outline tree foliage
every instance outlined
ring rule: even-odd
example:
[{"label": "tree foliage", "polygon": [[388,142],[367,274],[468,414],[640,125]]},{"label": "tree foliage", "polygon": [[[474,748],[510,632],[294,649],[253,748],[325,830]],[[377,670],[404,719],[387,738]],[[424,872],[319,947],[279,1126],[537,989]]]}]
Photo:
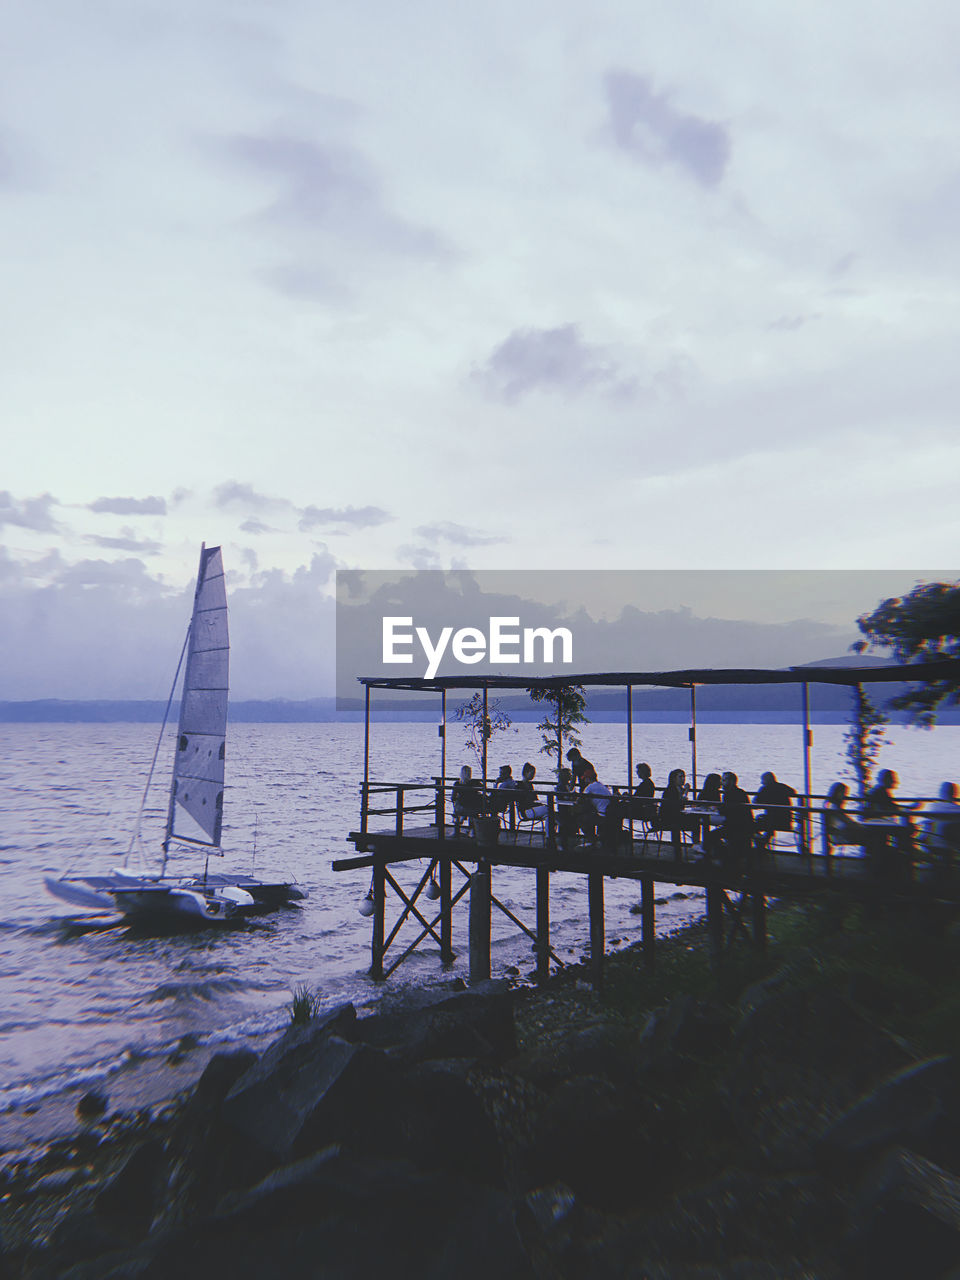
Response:
[{"label": "tree foliage", "polygon": [[[960,583],[921,583],[906,595],[885,600],[872,612],[858,618],[858,626],[871,645],[891,650],[899,662],[932,661],[948,658],[960,658]],[[956,705],[960,699],[960,676],[954,678],[921,683],[890,700],[889,707],[907,711],[912,722],[928,726],[933,725],[940,704]]]},{"label": "tree foliage", "polygon": [[531,686],[527,691],[533,703],[547,704],[550,710],[538,725],[543,741],[541,752],[556,757],[558,770],[560,765],[561,742],[557,732],[559,727],[563,748],[580,747],[581,741],[577,727],[590,722],[586,712],[587,701],[584,687],[580,685],[558,686]]},{"label": "tree foliage", "polygon": [[499,699],[488,700],[486,717],[484,717],[483,693],[478,690],[468,701],[460,704],[455,710],[456,720],[466,723],[468,731],[465,745],[473,752],[479,767],[483,766],[485,747],[495,732],[506,731],[512,727],[511,717],[503,710]]},{"label": "tree foliage", "polygon": [[884,731],[890,719],[874,705],[860,683],[853,690],[854,697],[851,723],[845,733],[846,757],[857,786],[858,795],[863,798],[869,789],[881,747],[887,742]]}]

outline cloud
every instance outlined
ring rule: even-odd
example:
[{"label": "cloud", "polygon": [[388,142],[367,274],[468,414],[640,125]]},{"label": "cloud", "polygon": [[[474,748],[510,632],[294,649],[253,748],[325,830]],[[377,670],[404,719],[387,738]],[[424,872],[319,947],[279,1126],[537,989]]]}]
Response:
[{"label": "cloud", "polygon": [[150,496],[145,498],[122,497],[112,498],[102,497],[87,505],[92,512],[128,515],[140,514],[145,515],[165,515],[167,511],[166,501],[161,497]]},{"label": "cloud", "polygon": [[[41,561],[11,562],[0,552],[0,609],[5,623],[0,629],[0,698],[160,698],[166,696],[189,616],[194,584],[185,578],[175,588],[149,571],[141,559],[87,560],[68,566],[55,551]],[[228,582],[231,642],[231,698],[311,697],[334,691],[334,603],[328,589],[336,561],[325,547],[294,572],[254,573],[250,583]],[[242,561],[253,571],[256,557],[242,549]]]},{"label": "cloud", "polygon": [[442,567],[439,557],[433,548],[418,546],[411,544],[404,544],[397,547],[395,553],[397,559],[400,563],[410,564],[415,570],[434,570]]},{"label": "cloud", "polygon": [[240,530],[246,533],[254,535],[276,532],[274,528],[266,524],[257,518],[252,517],[243,521],[240,525]]},{"label": "cloud", "polygon": [[335,508],[321,508],[311,505],[302,510],[298,527],[301,532],[310,530],[318,526],[335,527],[332,531],[343,531],[349,528],[356,529],[375,527],[391,521],[393,517],[385,510],[375,506]]},{"label": "cloud", "polygon": [[[248,169],[274,178],[280,190],[263,215],[270,222],[293,229],[321,232],[339,240],[378,248],[384,252],[431,258],[448,258],[451,249],[437,232],[407,221],[388,209],[379,180],[371,164],[355,149],[279,134],[263,136],[240,134],[223,139],[220,147],[230,159]],[[321,272],[314,271],[287,277],[287,287],[301,285],[328,287]]]},{"label": "cloud", "polygon": [[113,537],[96,535],[89,535],[85,540],[102,548],[125,551],[135,552],[145,555],[158,555],[162,549],[162,544],[158,541],[146,539],[138,539],[130,529],[123,529],[120,536]]},{"label": "cloud", "polygon": [[275,498],[258,492],[249,484],[230,481],[219,485],[214,491],[214,500],[217,506],[222,509],[234,505],[243,506],[257,510],[287,508],[293,506],[288,500]]},{"label": "cloud", "polygon": [[491,534],[448,521],[418,527],[413,531],[416,536],[428,542],[448,542],[458,546],[468,547],[489,545],[510,541],[506,536]]},{"label": "cloud", "polygon": [[473,377],[491,397],[512,405],[534,390],[556,391],[575,396],[585,391],[599,391],[614,398],[629,399],[637,390],[634,380],[624,376],[602,347],[584,342],[577,325],[571,323],[551,329],[517,329],[491,352],[484,365],[474,370]]},{"label": "cloud", "polygon": [[10,525],[39,532],[56,532],[58,525],[51,515],[51,507],[60,505],[57,499],[48,493],[35,498],[19,500],[13,498],[9,491],[0,491],[0,526]]},{"label": "cloud", "polygon": [[611,70],[604,78],[609,126],[616,146],[641,162],[654,166],[672,164],[684,170],[704,187],[716,186],[724,176],[731,153],[731,141],[727,130],[723,125],[679,110],[672,105],[668,94],[657,92],[649,79],[624,70]]}]

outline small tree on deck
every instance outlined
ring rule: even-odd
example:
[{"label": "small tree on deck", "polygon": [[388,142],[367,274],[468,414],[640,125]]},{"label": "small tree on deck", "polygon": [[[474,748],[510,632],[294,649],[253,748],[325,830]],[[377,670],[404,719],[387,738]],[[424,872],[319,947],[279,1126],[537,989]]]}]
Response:
[{"label": "small tree on deck", "polygon": [[552,709],[538,725],[543,741],[540,752],[556,757],[557,774],[562,766],[562,750],[581,746],[578,726],[591,722],[586,714],[587,701],[584,687],[580,685],[556,686],[541,686],[529,687],[527,691],[533,703],[545,703]]},{"label": "small tree on deck", "polygon": [[881,747],[887,742],[884,730],[890,719],[873,704],[860,683],[853,688],[853,705],[850,725],[845,733],[846,757],[857,786],[858,794],[862,800],[869,789]]}]

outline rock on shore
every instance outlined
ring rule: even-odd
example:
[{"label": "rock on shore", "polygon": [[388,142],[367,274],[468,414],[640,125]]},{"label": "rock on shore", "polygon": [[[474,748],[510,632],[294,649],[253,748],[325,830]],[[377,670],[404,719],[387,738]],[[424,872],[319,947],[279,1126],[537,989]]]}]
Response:
[{"label": "rock on shore", "polygon": [[590,1018],[551,1040],[518,1046],[518,1010],[535,997],[494,982],[415,1011],[358,1018],[349,1004],[282,1035],[261,1057],[238,1051],[214,1056],[193,1092],[166,1124],[147,1126],[96,1159],[88,1151],[58,1183],[7,1184],[2,1214],[5,1246],[0,1275],[38,1280],[188,1280],[209,1275],[360,1278],[382,1275],[487,1280],[641,1277],[675,1280],[960,1276],[960,1065],[949,1054],[923,1059],[847,992],[774,974],[725,1002],[679,995],[635,1025],[597,1004]]}]

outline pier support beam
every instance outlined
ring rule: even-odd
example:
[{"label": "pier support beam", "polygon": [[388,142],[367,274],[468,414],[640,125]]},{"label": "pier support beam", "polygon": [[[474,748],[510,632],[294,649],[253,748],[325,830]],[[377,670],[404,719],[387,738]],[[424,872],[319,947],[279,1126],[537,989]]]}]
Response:
[{"label": "pier support beam", "polygon": [[643,877],[641,881],[641,948],[643,960],[646,967],[652,969],[655,963],[655,883],[651,877]]},{"label": "pier support beam", "polygon": [[441,958],[443,964],[450,964],[455,958],[452,946],[452,919],[451,862],[449,858],[441,858],[439,862],[440,914]]},{"label": "pier support beam", "polygon": [[550,883],[550,871],[544,867],[537,867],[536,873],[536,974],[538,982],[547,982],[550,972],[549,905]]},{"label": "pier support beam", "polygon": [[373,888],[374,904],[370,975],[376,980],[382,980],[384,975],[383,966],[384,950],[385,916],[386,863],[384,857],[376,857],[373,866]]},{"label": "pier support beam", "polygon": [[602,872],[590,871],[588,875],[588,890],[590,937],[591,969],[593,987],[599,991],[603,984],[605,938],[604,915],[604,878]]},{"label": "pier support beam", "polygon": [[490,979],[491,897],[490,870],[488,863],[480,862],[470,881],[469,926],[469,945],[470,979],[472,983]]}]

